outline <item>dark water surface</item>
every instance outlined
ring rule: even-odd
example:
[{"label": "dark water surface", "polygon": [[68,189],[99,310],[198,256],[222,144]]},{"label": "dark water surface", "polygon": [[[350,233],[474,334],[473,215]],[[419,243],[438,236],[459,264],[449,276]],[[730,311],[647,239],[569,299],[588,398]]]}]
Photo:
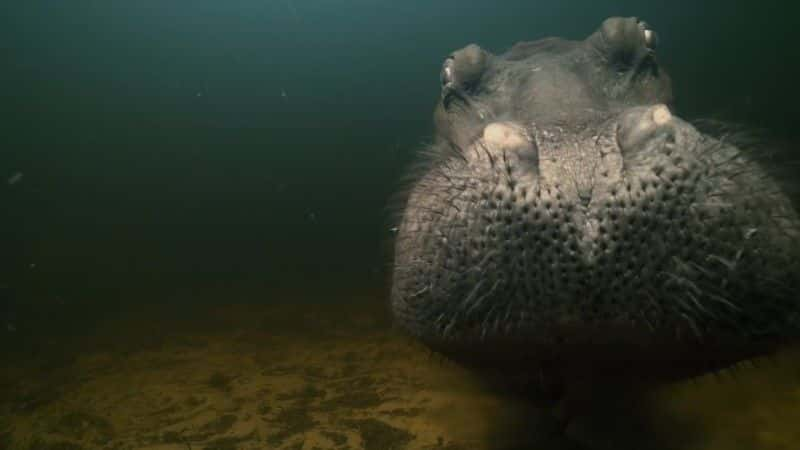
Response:
[{"label": "dark water surface", "polygon": [[[451,51],[473,42],[498,54],[515,42],[555,35],[576,39],[587,37],[608,15],[640,16],[660,34],[659,59],[673,77],[677,113],[684,118],[719,117],[760,128],[791,149],[800,141],[798,118],[797,7],[790,2],[764,1],[427,1],[352,0],[30,1],[0,4],[0,312],[3,355],[10,361],[52,357],[47,343],[80,338],[64,364],[79,372],[89,362],[73,360],[83,350],[90,355],[90,342],[109,340],[109,320],[133,320],[143,310],[157,317],[196,317],[190,312],[246,304],[265,309],[296,303],[303,307],[282,312],[301,331],[305,315],[320,316],[332,306],[356,313],[365,303],[378,305],[373,319],[389,328],[382,306],[386,299],[394,193],[401,189],[403,176],[416,151],[431,137],[431,112],[439,91],[439,64]],[[784,403],[757,405],[759,391],[750,387],[737,406],[767,409],[757,420],[747,414],[717,425],[717,430],[736,424],[754,440],[741,448],[799,448],[799,436],[768,427],[779,420],[768,414],[800,413]],[[3,396],[0,448],[33,448],[44,443],[13,441],[11,429],[40,426],[55,432],[78,425],[41,425],[60,416],[46,408],[62,408],[63,392],[44,403]],[[416,440],[388,428],[346,439],[344,446],[382,448],[377,436],[393,436],[392,446],[449,445],[437,440],[436,431],[400,420],[391,426],[416,430]],[[81,419],[98,429],[82,437],[67,433],[68,441],[88,448],[134,448],[172,442],[117,440],[104,434],[98,410]],[[6,372],[4,390],[20,394],[19,377],[37,378],[28,372]],[[777,383],[797,395],[797,371],[794,379]],[[297,445],[291,433],[270,448]],[[349,428],[369,430],[381,424],[359,422]],[[730,448],[711,441],[691,448]],[[483,434],[458,444],[480,446]],[[726,417],[720,410],[708,407],[708,417]],[[22,425],[8,418],[39,417]],[[369,420],[366,415],[350,414],[347,421]],[[185,426],[203,428],[214,417]],[[120,358],[118,349],[105,350],[110,359]],[[461,430],[458,420],[440,429]],[[158,328],[170,328],[170,320],[161,319]],[[126,369],[109,361],[109,371]],[[263,441],[272,432],[257,429]],[[769,375],[752,375],[759,383]],[[248,448],[244,440],[230,446]]]}]

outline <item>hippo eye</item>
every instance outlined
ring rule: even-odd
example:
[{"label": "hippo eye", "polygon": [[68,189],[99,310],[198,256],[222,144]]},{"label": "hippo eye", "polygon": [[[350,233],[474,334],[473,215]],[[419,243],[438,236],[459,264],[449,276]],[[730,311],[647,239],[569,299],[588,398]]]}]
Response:
[{"label": "hippo eye", "polygon": [[444,61],[440,75],[440,79],[442,86],[445,86],[452,83],[454,79],[453,74],[453,68],[454,58],[451,56]]},{"label": "hippo eye", "polygon": [[647,47],[653,50],[657,47],[658,43],[658,36],[655,31],[649,29],[645,29],[644,32],[645,43]]},{"label": "hippo eye", "polygon": [[658,36],[656,32],[650,28],[650,27],[647,23],[643,21],[639,21],[638,24],[642,31],[644,40],[646,47],[651,50],[655,50],[658,44]]}]

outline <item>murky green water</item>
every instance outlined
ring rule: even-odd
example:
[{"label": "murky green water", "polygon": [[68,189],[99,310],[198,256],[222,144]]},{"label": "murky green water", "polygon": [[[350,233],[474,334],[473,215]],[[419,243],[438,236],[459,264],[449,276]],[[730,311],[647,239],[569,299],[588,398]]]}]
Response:
[{"label": "murky green water", "polygon": [[[402,188],[403,173],[431,133],[430,114],[439,91],[439,65],[448,52],[472,42],[499,53],[517,41],[555,35],[582,40],[610,15],[635,15],[646,19],[663,39],[657,54],[673,79],[677,114],[687,118],[715,116],[760,128],[790,149],[797,147],[798,64],[793,52],[798,11],[784,2],[672,2],[648,5],[640,1],[478,1],[248,0],[175,2],[117,0],[102,2],[15,1],[0,6],[0,328],[1,349],[0,449],[159,448],[566,448],[570,444],[529,436],[537,411],[486,389],[459,368],[435,363],[392,328],[385,314],[394,194]],[[740,370],[740,379],[671,386],[654,395],[654,426],[649,438],[680,448],[797,448],[798,360],[790,350],[774,364]],[[625,445],[642,448],[640,433],[620,427],[614,434]],[[334,323],[325,322],[338,313],[346,318]]]}]

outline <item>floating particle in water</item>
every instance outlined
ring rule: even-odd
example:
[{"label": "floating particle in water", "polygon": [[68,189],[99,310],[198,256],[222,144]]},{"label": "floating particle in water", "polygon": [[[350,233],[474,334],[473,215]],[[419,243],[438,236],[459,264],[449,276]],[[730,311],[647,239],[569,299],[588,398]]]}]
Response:
[{"label": "floating particle in water", "polygon": [[11,175],[7,180],[7,184],[9,185],[13,185],[19,182],[23,179],[24,175],[23,173],[18,171]]},{"label": "floating particle in water", "polygon": [[284,101],[288,101],[288,95],[285,90],[282,89],[281,92],[281,97],[282,97]]},{"label": "floating particle in water", "polygon": [[29,266],[30,269],[35,269],[37,267],[36,263],[30,263]]},{"label": "floating particle in water", "polygon": [[7,331],[12,333],[16,331],[17,330],[16,326],[12,323],[7,323],[6,325],[6,329]]},{"label": "floating particle in water", "polygon": [[316,221],[316,214],[313,212],[309,212],[307,215],[308,220],[312,222]]}]

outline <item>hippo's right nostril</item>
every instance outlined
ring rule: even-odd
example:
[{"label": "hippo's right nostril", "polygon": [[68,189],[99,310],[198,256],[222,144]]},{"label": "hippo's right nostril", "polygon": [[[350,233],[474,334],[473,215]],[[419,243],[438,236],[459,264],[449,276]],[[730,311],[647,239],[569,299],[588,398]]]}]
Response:
[{"label": "hippo's right nostril", "polygon": [[511,124],[503,123],[491,123],[484,128],[483,137],[485,143],[490,147],[496,149],[514,150],[523,149],[531,149],[533,148],[530,140],[521,129]]}]

